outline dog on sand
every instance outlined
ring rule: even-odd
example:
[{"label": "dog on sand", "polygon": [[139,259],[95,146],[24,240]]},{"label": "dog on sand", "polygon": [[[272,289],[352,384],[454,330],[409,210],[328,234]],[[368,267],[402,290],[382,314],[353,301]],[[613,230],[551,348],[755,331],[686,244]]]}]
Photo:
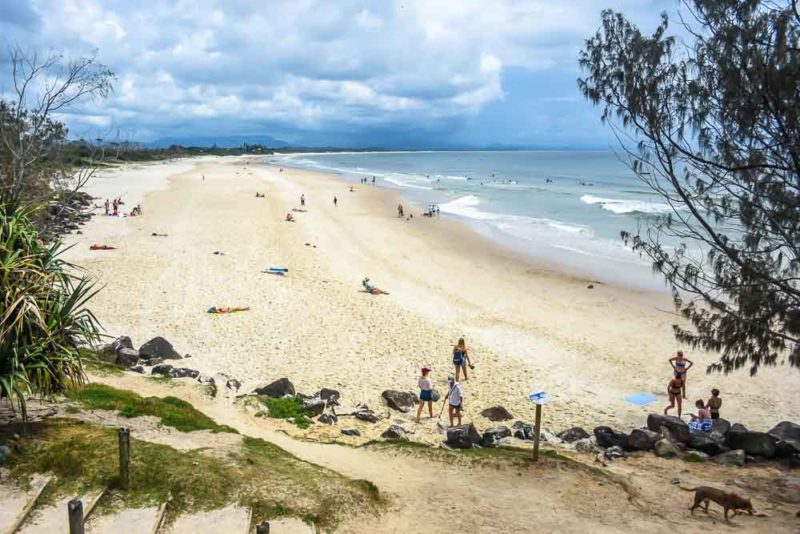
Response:
[{"label": "dog on sand", "polygon": [[746,499],[736,494],[706,486],[699,486],[695,488],[691,488],[679,487],[685,491],[691,491],[695,492],[693,505],[690,509],[693,515],[696,508],[701,508],[708,514],[710,500],[716,503],[724,508],[724,513],[726,521],[728,521],[728,515],[731,510],[735,516],[740,509],[754,516],[755,511],[750,499]]}]

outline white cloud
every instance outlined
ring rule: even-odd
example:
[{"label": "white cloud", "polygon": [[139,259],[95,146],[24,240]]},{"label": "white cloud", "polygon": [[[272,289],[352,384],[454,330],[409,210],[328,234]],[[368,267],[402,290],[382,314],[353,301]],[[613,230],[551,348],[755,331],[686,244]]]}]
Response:
[{"label": "white cloud", "polygon": [[[192,125],[213,125],[215,131],[253,129],[264,126],[312,128],[334,127],[356,129],[376,124],[397,125],[453,120],[476,114],[485,104],[503,99],[502,74],[510,67],[537,70],[575,64],[577,49],[598,24],[599,7],[594,0],[553,1],[537,0],[433,0],[355,1],[301,0],[269,2],[238,0],[151,0],[145,3],[120,0],[29,0],[40,21],[22,45],[64,49],[67,55],[86,54],[97,48],[99,60],[119,74],[114,93],[106,102],[84,106],[87,116],[105,116],[114,127],[133,128],[156,135]],[[643,0],[618,0],[623,7],[634,8],[651,4]]]}]

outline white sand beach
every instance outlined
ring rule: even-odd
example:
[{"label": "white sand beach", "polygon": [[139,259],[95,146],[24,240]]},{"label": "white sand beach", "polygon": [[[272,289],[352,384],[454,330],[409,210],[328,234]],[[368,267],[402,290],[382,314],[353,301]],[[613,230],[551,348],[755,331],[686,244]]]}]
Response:
[{"label": "white sand beach", "polygon": [[[678,346],[669,326],[676,321],[668,294],[637,291],[597,283],[589,290],[587,280],[554,272],[483,239],[459,222],[415,216],[411,221],[396,217],[396,204],[406,202],[391,191],[363,184],[354,188],[334,176],[265,165],[256,158],[204,158],[123,167],[100,175],[88,188],[100,198],[123,196],[126,210],[141,202],[143,217],[130,218],[97,217],[67,241],[75,246],[66,254],[103,287],[91,305],[109,336],[130,335],[137,346],[156,335],[167,337],[179,352],[192,354],[184,365],[205,372],[225,372],[243,381],[242,393],[281,377],[289,377],[299,391],[311,393],[324,386],[341,390],[344,405],[365,403],[386,413],[379,396],[384,389],[415,390],[419,367],[429,364],[437,389],[444,390],[451,365],[451,346],[464,335],[476,368],[464,384],[466,419],[482,429],[492,424],[478,414],[482,409],[501,403],[517,418],[532,421],[534,408],[525,395],[537,389],[552,394],[544,413],[544,426],[554,432],[577,424],[590,428],[603,423],[625,430],[643,425],[647,412],[664,410],[670,358],[680,347],[696,365],[689,374],[685,413],[714,386],[722,391],[724,417],[764,431],[783,419],[800,420],[797,372],[787,368],[761,369],[754,378],[745,370],[726,376],[705,374],[705,368],[716,356]],[[413,439],[435,442],[439,439],[435,421],[423,419]],[[649,408],[628,404],[623,398],[639,391],[660,396]],[[205,313],[210,306],[250,306],[250,311],[225,316]],[[338,429],[315,424],[304,436],[323,439],[338,433]],[[362,292],[360,282],[366,276],[390,295],[374,296]],[[298,206],[301,193],[305,195],[307,212],[294,212],[295,222],[284,222],[285,213]],[[272,265],[290,269],[284,278],[260,272]],[[366,440],[385,430],[381,425],[363,426]],[[119,247],[111,251],[89,251],[94,242]]]}]

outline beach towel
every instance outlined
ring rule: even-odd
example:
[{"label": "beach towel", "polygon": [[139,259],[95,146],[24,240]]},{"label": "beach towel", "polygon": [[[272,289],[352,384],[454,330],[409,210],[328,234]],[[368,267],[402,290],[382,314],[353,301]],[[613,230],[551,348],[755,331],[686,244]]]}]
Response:
[{"label": "beach towel", "polygon": [[712,420],[705,420],[703,421],[693,421],[688,423],[689,429],[696,430],[706,432],[711,432],[712,428]]},{"label": "beach towel", "polygon": [[268,271],[275,272],[288,272],[288,268],[278,267],[270,267],[269,266]]},{"label": "beach towel", "polygon": [[92,244],[90,247],[90,250],[114,250],[117,248],[116,247],[105,245]]},{"label": "beach towel", "polygon": [[251,309],[248,307],[217,307],[211,306],[207,311],[207,313],[214,314],[225,314],[239,312],[248,311]]},{"label": "beach towel", "polygon": [[644,406],[653,402],[658,399],[654,395],[647,393],[641,392],[629,396],[625,398],[626,401],[640,406]]},{"label": "beach towel", "polygon": [[265,270],[261,273],[275,275],[280,276],[284,276],[286,273],[282,271],[275,271],[269,270]]}]

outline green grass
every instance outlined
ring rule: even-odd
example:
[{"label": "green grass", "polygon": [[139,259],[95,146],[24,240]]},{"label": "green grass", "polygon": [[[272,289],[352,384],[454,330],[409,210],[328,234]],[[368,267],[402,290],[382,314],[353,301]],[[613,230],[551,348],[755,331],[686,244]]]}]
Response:
[{"label": "green grass", "polygon": [[302,401],[296,397],[272,398],[268,397],[263,401],[267,406],[270,417],[280,419],[294,418],[295,423],[298,427],[303,429],[307,428],[311,423],[307,413],[302,406]]},{"label": "green grass", "polygon": [[184,432],[189,432],[199,430],[210,430],[214,432],[237,432],[229,427],[220,425],[185,401],[171,396],[162,398],[154,397],[144,398],[134,392],[118,389],[102,384],[89,384],[69,392],[67,397],[87,409],[94,410],[113,410],[126,417],[134,417],[148,415],[158,417],[163,425],[172,427]]},{"label": "green grass", "polygon": [[122,376],[126,373],[123,368],[111,363],[106,362],[98,359],[95,352],[87,349],[79,349],[82,364],[86,372],[98,376]]},{"label": "green grass", "polygon": [[112,489],[99,505],[103,508],[124,506],[131,507],[158,505],[171,496],[167,518],[172,519],[184,512],[215,509],[234,503],[253,507],[256,522],[282,516],[310,518],[324,529],[331,529],[342,519],[362,512],[377,513],[381,508],[381,500],[376,489],[363,481],[354,481],[319,466],[300,460],[277,446],[257,439],[244,437],[239,447],[223,458],[206,450],[179,451],[168,446],[141,441],[131,436],[131,487],[125,492],[119,491],[117,430],[77,420],[50,419],[31,424],[29,433],[22,440],[22,450],[9,456],[10,477],[23,481],[33,474],[49,472],[55,477],[48,499],[105,487]]}]

